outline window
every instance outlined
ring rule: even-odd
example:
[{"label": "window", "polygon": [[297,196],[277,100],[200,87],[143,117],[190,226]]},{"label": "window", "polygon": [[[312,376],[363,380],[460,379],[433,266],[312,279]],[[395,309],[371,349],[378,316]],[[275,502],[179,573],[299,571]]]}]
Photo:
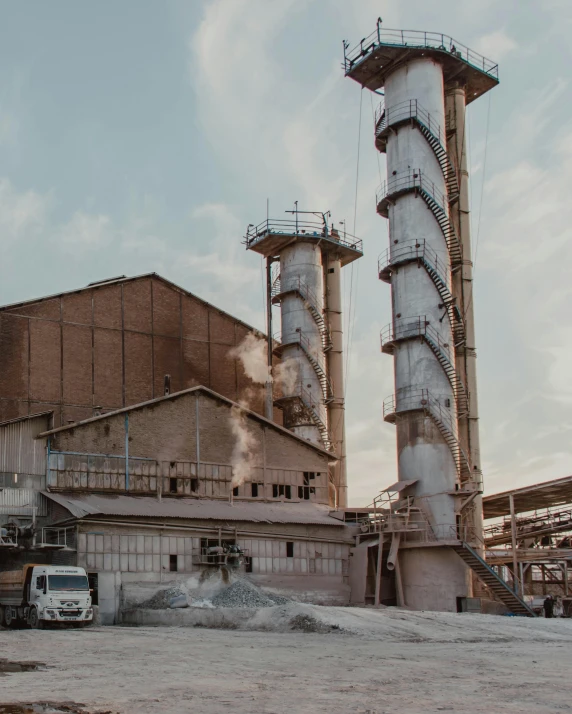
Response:
[{"label": "window", "polygon": [[276,498],[283,496],[287,499],[291,499],[291,485],[273,484],[273,497]]},{"label": "window", "polygon": [[238,486],[233,488],[233,496],[238,496],[239,494],[239,488]]},{"label": "window", "polygon": [[190,480],[190,484],[191,492],[195,492],[194,493],[198,492],[199,488],[199,482],[197,478],[191,478]]},{"label": "window", "polygon": [[169,478],[169,493],[172,493],[176,494],[177,492],[177,479],[175,478]]},{"label": "window", "polygon": [[294,543],[292,542],[287,542],[286,545],[286,554],[288,558],[293,558],[294,556]]},{"label": "window", "polygon": [[258,484],[256,483],[252,483],[251,486],[251,496],[254,498],[258,497]]},{"label": "window", "polygon": [[38,590],[43,590],[45,586],[45,581],[46,577],[45,575],[37,576],[35,588]]},{"label": "window", "polygon": [[48,577],[49,591],[76,591],[89,590],[89,586],[87,577],[82,575],[49,575]]},{"label": "window", "polygon": [[178,560],[177,555],[169,555],[169,568],[170,572],[177,572],[178,570]]}]

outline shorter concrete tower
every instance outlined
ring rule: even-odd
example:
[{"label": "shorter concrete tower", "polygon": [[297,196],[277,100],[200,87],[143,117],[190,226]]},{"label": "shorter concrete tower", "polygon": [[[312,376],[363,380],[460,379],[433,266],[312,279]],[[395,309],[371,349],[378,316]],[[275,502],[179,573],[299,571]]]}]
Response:
[{"label": "shorter concrete tower", "polygon": [[[250,226],[246,234],[245,246],[267,258],[268,327],[270,351],[281,356],[283,377],[277,386],[281,394],[275,394],[274,405],[283,410],[285,426],[300,436],[331,451],[335,459],[330,481],[335,489],[334,503],[342,507],[347,505],[347,486],[345,441],[341,268],[363,255],[361,241],[332,227],[328,221],[329,213],[305,212],[295,209],[292,220],[268,219],[256,227]],[[281,334],[272,336],[271,304],[279,304],[281,311]],[[273,264],[280,268],[272,270]]]}]

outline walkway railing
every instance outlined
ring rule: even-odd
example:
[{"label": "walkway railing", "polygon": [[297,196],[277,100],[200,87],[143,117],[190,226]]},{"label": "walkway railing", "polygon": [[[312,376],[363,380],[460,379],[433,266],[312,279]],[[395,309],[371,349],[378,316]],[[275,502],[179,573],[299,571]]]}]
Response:
[{"label": "walkway railing", "polygon": [[498,64],[488,59],[447,35],[439,33],[411,30],[404,30],[385,28],[378,23],[377,29],[349,50],[344,44],[344,68],[347,75],[358,63],[381,46],[425,48],[440,51],[452,55],[498,80]]},{"label": "walkway railing", "polygon": [[345,248],[363,253],[363,241],[344,231],[340,232],[324,223],[317,221],[303,221],[284,219],[268,219],[255,226],[248,226],[245,236],[245,244],[247,249],[270,234],[283,235],[293,235],[319,238],[339,244]]}]

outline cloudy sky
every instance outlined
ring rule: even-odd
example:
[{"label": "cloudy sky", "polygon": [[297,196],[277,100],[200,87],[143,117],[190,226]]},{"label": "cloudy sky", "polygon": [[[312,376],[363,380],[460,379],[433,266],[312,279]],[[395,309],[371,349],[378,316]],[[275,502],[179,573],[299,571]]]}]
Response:
[{"label": "cloudy sky", "polygon": [[376,275],[377,255],[387,246],[387,225],[375,213],[374,194],[386,167],[373,147],[373,112],[378,98],[342,76],[342,39],[355,43],[374,30],[379,14],[385,26],[445,32],[500,63],[501,85],[469,108],[472,226],[476,268],[475,293],[483,464],[488,493],[572,473],[571,278],[572,90],[570,84],[572,5],[568,0],[363,0],[131,0],[79,3],[72,0],[0,1],[0,304],[76,288],[101,278],[155,271],[257,327],[264,328],[261,261],[240,244],[246,225],[264,220],[268,198],[272,216],[279,217],[296,201],[309,210],[328,210],[363,238],[365,255],[345,276],[346,324],[350,328],[347,421],[351,501],[363,504],[396,478],[394,428],[381,420],[381,400],[392,392],[392,359],[379,353],[379,330],[390,321],[390,289]]}]

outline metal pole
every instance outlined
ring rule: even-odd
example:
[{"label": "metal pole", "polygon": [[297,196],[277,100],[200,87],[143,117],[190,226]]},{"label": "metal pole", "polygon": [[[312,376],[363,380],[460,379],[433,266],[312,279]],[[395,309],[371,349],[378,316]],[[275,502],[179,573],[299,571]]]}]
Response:
[{"label": "metal pole", "polygon": [[273,420],[273,395],[272,372],[273,341],[272,330],[272,285],[271,268],[273,260],[269,255],[266,260],[266,313],[267,323],[267,353],[268,375],[265,387],[266,392],[265,409],[265,415],[268,420]]},{"label": "metal pole", "polygon": [[509,498],[511,525],[511,536],[513,555],[513,570],[514,590],[517,595],[519,591],[518,576],[517,548],[516,531],[516,523],[514,505],[514,495],[510,493]]},{"label": "metal pole", "polygon": [[375,606],[380,606],[381,591],[382,569],[384,534],[380,532],[379,541],[378,551],[377,566],[376,575],[375,594],[375,598],[374,602]]},{"label": "metal pole", "polygon": [[129,417],[127,412],[125,415],[125,489],[128,493],[129,489]]},{"label": "metal pole", "polygon": [[568,563],[566,560],[563,565],[564,587],[564,593],[565,597],[567,597],[569,593],[568,572]]},{"label": "metal pole", "polygon": [[196,450],[197,472],[196,474],[198,483],[200,476],[200,424],[199,401],[199,393],[196,394],[195,407],[196,433]]}]

